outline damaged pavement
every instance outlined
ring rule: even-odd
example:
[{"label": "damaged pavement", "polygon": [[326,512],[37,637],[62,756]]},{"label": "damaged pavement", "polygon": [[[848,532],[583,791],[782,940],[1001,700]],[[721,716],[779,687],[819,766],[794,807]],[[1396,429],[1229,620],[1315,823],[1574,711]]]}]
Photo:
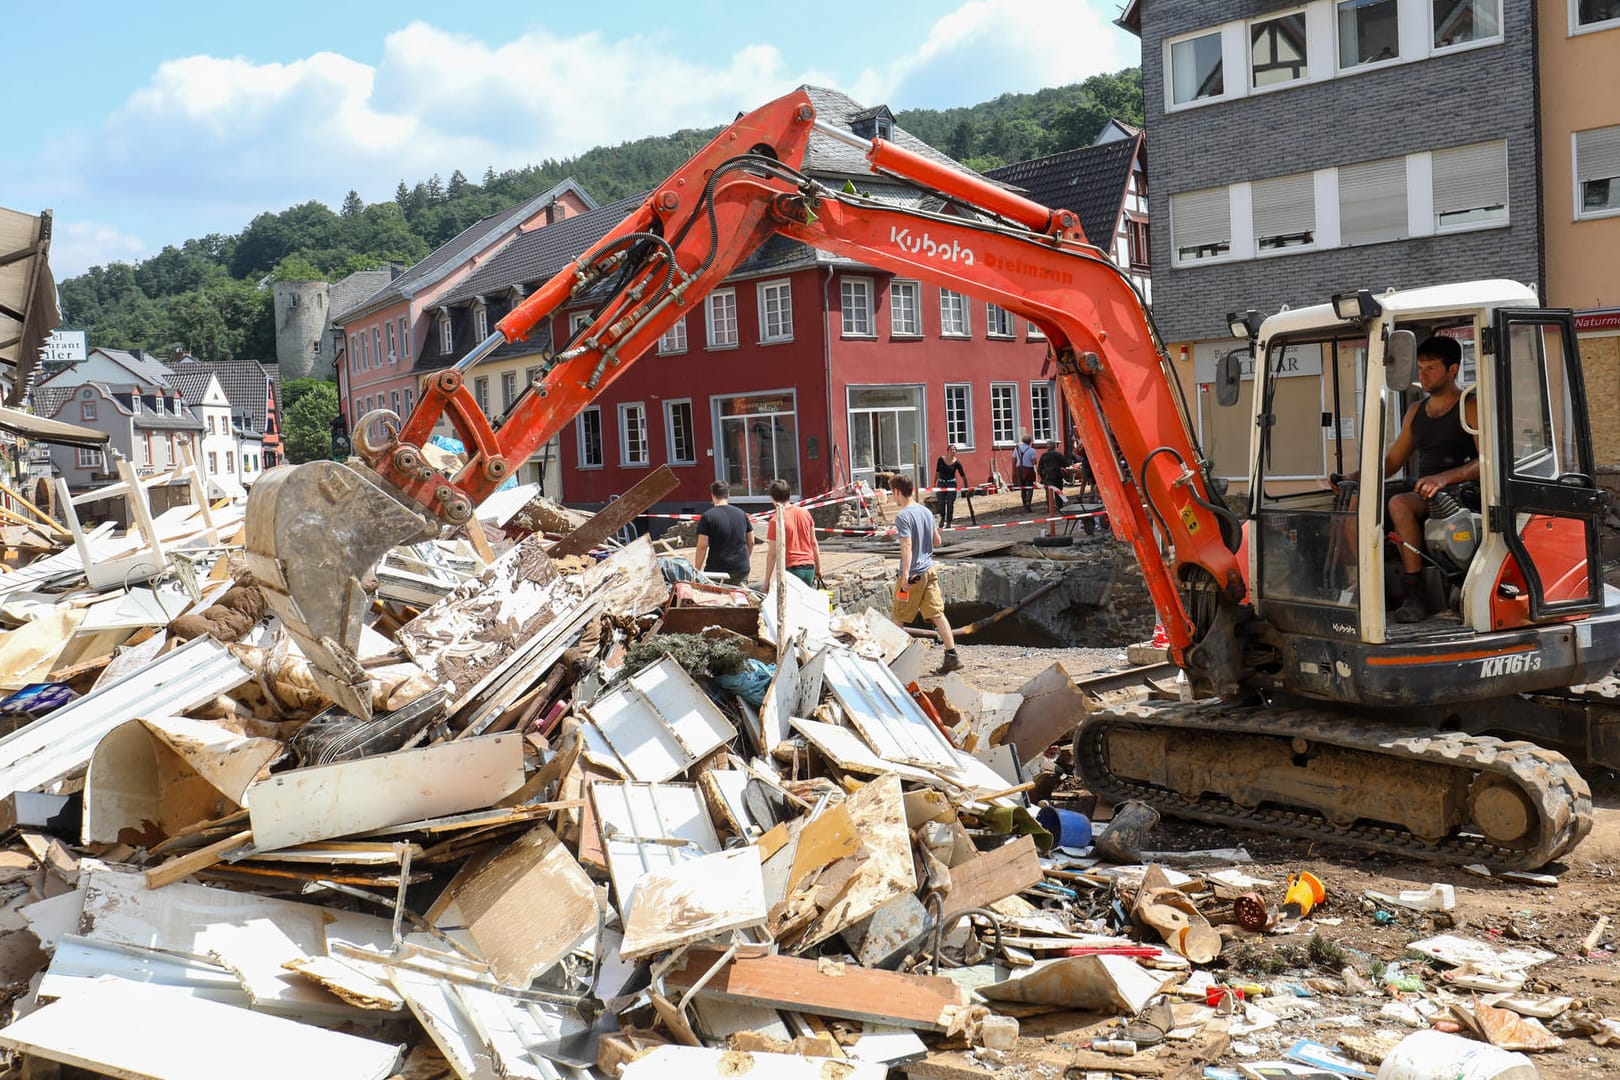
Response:
[{"label": "damaged pavement", "polygon": [[[6,734],[0,738],[0,910],[9,1076],[438,1078],[743,1076],[824,1078],[1436,1076],[1429,1065],[1498,1056],[1526,1076],[1608,1076],[1618,1062],[1612,818],[1559,874],[1488,875],[1171,822],[1141,804],[1103,805],[1070,775],[1068,742],[1081,716],[1098,705],[1176,692],[1163,673],[1068,671],[1041,649],[1005,650],[940,680],[930,648],[860,603],[872,571],[857,564],[825,594],[784,575],[763,594],[697,583],[683,559],[610,539],[634,504],[592,522],[516,488],[488,501],[470,535],[394,549],[382,563],[361,649],[371,716],[337,708],[240,565],[240,512],[180,507],[122,536],[41,522],[5,528],[9,571],[1,575]],[[1013,604],[1063,574],[1045,570],[981,602]],[[1066,586],[1096,608],[1110,603],[1106,583]],[[1017,569],[958,565],[950,573],[1019,579]]]}]

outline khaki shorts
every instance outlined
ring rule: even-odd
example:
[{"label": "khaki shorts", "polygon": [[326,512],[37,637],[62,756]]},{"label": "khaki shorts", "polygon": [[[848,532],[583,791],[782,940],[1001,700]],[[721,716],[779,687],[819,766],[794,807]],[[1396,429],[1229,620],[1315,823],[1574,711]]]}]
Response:
[{"label": "khaki shorts", "polygon": [[938,582],[937,569],[930,567],[924,574],[923,580],[911,584],[907,598],[895,597],[892,613],[893,620],[903,626],[909,623],[920,613],[925,620],[931,621],[944,615],[943,596]]}]

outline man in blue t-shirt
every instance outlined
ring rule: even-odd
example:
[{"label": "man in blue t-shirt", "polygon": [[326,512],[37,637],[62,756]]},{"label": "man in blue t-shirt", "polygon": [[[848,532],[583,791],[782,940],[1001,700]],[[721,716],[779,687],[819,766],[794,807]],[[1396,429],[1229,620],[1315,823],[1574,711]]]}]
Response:
[{"label": "man in blue t-shirt", "polygon": [[905,626],[919,614],[933,623],[945,648],[944,658],[938,670],[941,674],[961,668],[964,664],[956,651],[952,631],[947,619],[933,555],[935,545],[941,541],[935,518],[926,508],[913,501],[914,483],[910,475],[900,474],[892,482],[892,489],[901,508],[895,518],[895,527],[900,543],[899,571],[892,616],[899,625]]},{"label": "man in blue t-shirt", "polygon": [[699,518],[693,564],[698,570],[725,577],[728,583],[740,585],[746,582],[751,568],[751,556],[754,540],[751,522],[742,510],[729,504],[729,485],[723,481],[715,481],[710,487],[712,507]]}]

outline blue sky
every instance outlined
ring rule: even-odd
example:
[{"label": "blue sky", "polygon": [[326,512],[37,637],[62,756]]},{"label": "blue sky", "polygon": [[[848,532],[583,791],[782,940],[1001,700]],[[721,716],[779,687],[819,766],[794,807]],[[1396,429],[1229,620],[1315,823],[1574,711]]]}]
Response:
[{"label": "blue sky", "polygon": [[810,6],[709,0],[511,5],[525,9],[497,21],[498,7],[395,0],[387,4],[300,0],[263,4],[155,0],[139,5],[93,3],[9,6],[0,88],[12,104],[0,159],[0,205],[28,212],[55,211],[52,264],[59,280],[108,261],[135,261],[188,238],[241,231],[254,215],[316,199],[336,208],[351,187],[368,203],[391,198],[397,183],[460,170],[470,177],[680,128],[717,124],[806,82],[836,87],[871,105],[944,108],[1075,81],[1140,62],[1137,39],[1111,25],[1122,0],[823,0]]}]

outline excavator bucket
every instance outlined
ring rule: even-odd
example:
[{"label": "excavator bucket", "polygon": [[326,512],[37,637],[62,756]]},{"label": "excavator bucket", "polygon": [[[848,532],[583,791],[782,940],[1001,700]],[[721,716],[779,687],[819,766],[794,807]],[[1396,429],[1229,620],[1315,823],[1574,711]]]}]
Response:
[{"label": "excavator bucket", "polygon": [[391,547],[436,536],[441,523],[393,493],[364,465],[320,461],[268,470],[253,485],[246,508],[246,562],[263,589],[269,608],[279,617],[312,666],[317,684],[341,707],[357,717],[371,717],[370,683],[356,655],[365,611],[370,601],[361,581]]}]

